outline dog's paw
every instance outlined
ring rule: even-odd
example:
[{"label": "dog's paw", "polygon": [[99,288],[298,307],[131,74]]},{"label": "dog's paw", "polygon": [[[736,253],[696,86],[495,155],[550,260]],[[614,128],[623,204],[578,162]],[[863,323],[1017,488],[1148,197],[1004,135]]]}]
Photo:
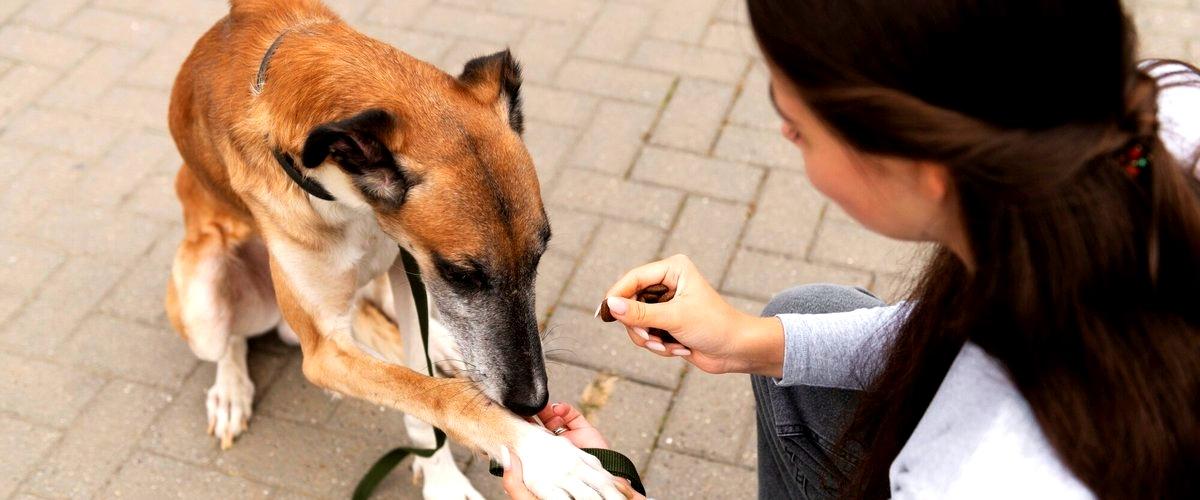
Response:
[{"label": "dog's paw", "polygon": [[232,446],[235,438],[246,430],[252,413],[252,405],[254,393],[254,386],[247,374],[236,371],[229,373],[219,371],[216,382],[207,392],[206,405],[208,420],[208,434],[220,439],[221,450],[227,450]]},{"label": "dog's paw", "polygon": [[458,468],[454,462],[451,454],[447,452],[436,454],[429,458],[415,457],[413,462],[414,480],[423,480],[423,497],[428,500],[440,500],[444,499],[457,500],[485,500]]},{"label": "dog's paw", "polygon": [[556,500],[561,499],[591,500],[595,499],[614,500],[627,498],[618,490],[613,478],[601,465],[599,460],[575,447],[565,438],[554,436],[541,429],[532,427],[516,441],[513,451],[521,461],[525,486],[539,498]]}]

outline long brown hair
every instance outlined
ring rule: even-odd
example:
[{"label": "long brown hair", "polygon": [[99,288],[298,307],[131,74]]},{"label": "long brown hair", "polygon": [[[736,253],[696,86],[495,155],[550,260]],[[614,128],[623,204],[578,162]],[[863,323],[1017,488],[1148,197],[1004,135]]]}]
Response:
[{"label": "long brown hair", "polygon": [[[1160,85],[1135,63],[1136,34],[1118,0],[920,0],[748,0],[754,32],[769,61],[794,84],[807,104],[845,141],[864,153],[936,161],[949,167],[975,266],[972,270],[945,248],[937,250],[911,296],[912,308],[880,362],[883,371],[869,383],[846,439],[860,442],[865,452],[856,472],[841,488],[847,497],[887,497],[889,467],[918,423],[965,341],[974,342],[1002,363],[1064,465],[1100,497],[1200,497],[1200,204],[1200,183],[1166,151],[1158,135],[1157,100]],[[1149,164],[1134,177],[1124,171],[1121,153],[1136,145],[1149,151]]]}]

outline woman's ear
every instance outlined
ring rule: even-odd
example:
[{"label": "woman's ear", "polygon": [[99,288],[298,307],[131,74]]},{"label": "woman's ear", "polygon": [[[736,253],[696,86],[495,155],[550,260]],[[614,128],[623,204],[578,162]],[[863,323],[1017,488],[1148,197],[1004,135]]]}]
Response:
[{"label": "woman's ear", "polygon": [[926,200],[940,204],[944,203],[951,190],[951,178],[948,167],[938,162],[924,161],[914,161],[916,186],[917,194]]}]

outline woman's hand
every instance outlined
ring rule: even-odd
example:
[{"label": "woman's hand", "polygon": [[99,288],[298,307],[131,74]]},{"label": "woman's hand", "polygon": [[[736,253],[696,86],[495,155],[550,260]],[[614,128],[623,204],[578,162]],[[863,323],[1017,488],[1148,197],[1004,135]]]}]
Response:
[{"label": "woman's hand", "polygon": [[[667,259],[641,266],[627,273],[607,293],[607,304],[612,316],[626,326],[629,337],[637,345],[663,357],[680,356],[708,373],[752,373],[776,377],[781,377],[784,351],[782,325],[777,318],[762,318],[741,313],[728,304],[704,278],[688,257],[677,255]],[[669,301],[656,304],[647,304],[632,300],[639,290],[660,283],[668,287],[674,295]],[[649,328],[658,328],[671,333],[680,343],[664,343],[660,337],[648,333]]]},{"label": "woman's hand", "polygon": [[[565,429],[560,435],[566,438],[574,445],[581,448],[609,448],[608,443],[598,430],[589,423],[578,410],[571,405],[563,403],[555,403],[543,409],[537,415],[547,430],[553,432]],[[536,496],[524,486],[521,461],[514,455],[510,455],[511,465],[505,471],[502,481],[503,487],[510,497],[520,500],[536,500]],[[636,493],[624,479],[617,478],[616,483],[619,490],[629,499],[640,499],[644,497]]]}]

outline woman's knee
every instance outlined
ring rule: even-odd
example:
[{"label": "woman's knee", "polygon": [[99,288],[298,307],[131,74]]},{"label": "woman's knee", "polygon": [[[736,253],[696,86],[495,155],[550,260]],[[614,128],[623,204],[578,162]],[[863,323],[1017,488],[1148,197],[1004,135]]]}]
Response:
[{"label": "woman's knee", "polygon": [[817,314],[852,311],[858,309],[883,306],[883,302],[863,288],[831,284],[808,284],[794,287],[777,294],[768,304],[762,312],[762,316],[772,316],[780,314]]}]

